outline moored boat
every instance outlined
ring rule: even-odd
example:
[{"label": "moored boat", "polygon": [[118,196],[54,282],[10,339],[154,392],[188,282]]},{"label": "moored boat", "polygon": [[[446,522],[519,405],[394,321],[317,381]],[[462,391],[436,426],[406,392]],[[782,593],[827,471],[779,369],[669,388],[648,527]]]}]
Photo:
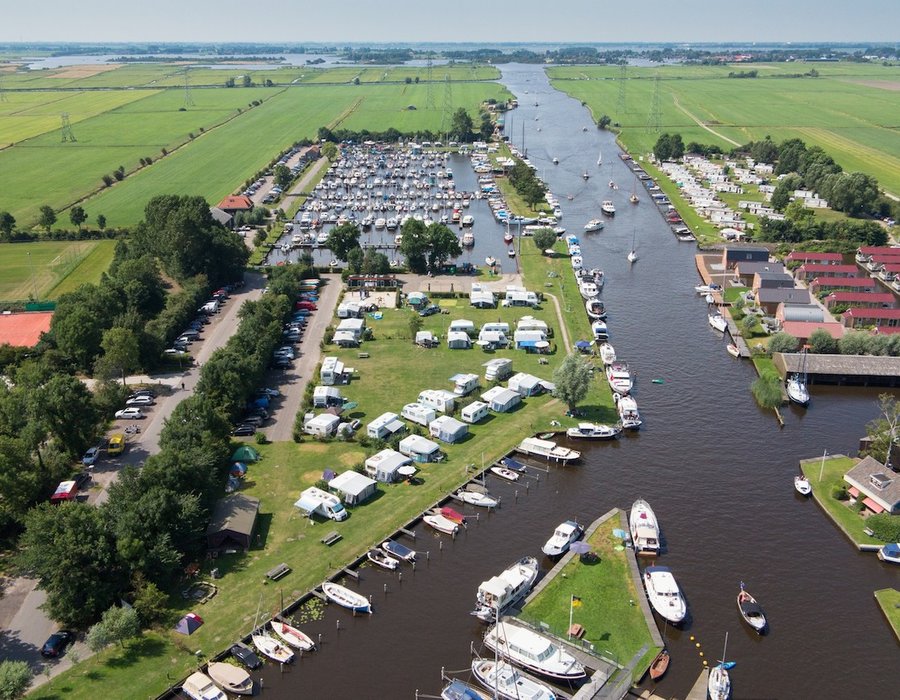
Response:
[{"label": "moored boat", "polygon": [[504,242],[509,243],[510,243],[514,240],[514,236],[511,232],[508,231],[504,234],[503,238]]},{"label": "moored boat", "polygon": [[527,556],[515,562],[501,573],[481,583],[476,594],[476,608],[471,614],[486,622],[492,622],[509,607],[515,604],[530,591],[536,580],[539,569],[538,561],[535,557]]},{"label": "moored boat", "polygon": [[612,365],[616,360],[616,354],[613,346],[609,342],[604,342],[599,345],[598,349],[602,363],[605,365]]},{"label": "moored boat", "polygon": [[547,686],[526,676],[512,665],[504,661],[497,661],[485,659],[477,659],[472,662],[472,672],[476,679],[487,689],[494,692],[496,697],[506,700],[555,700],[556,694]]},{"label": "moored boat", "polygon": [[416,552],[413,550],[393,540],[386,540],[381,545],[381,547],[384,551],[393,556],[406,561],[412,562],[416,560]]},{"label": "moored boat", "polygon": [[719,663],[710,670],[708,681],[708,692],[710,700],[728,700],[731,690],[730,678],[728,672],[724,667],[724,664]]},{"label": "moored boat", "polygon": [[223,691],[215,685],[211,679],[204,673],[198,671],[193,673],[186,679],[182,685],[182,689],[184,693],[194,700],[227,700],[227,697]]},{"label": "moored boat", "polygon": [[571,543],[579,539],[584,532],[584,528],[576,522],[571,520],[567,520],[560,524],[542,548],[542,552],[549,557],[554,557],[562,555],[568,550]]},{"label": "moored boat", "polygon": [[591,219],[584,227],[584,232],[596,232],[602,230],[606,224],[600,219]]},{"label": "moored boat", "polygon": [[585,305],[586,311],[589,317],[593,320],[603,320],[606,318],[605,303],[596,298],[586,299]]},{"label": "moored boat", "polygon": [[742,618],[749,625],[759,634],[763,634],[767,626],[767,620],[764,612],[762,608],[752,595],[750,595],[745,589],[742,581],[740,585],[740,590],[737,596],[737,606]]},{"label": "moored boat", "polygon": [[439,532],[454,535],[459,529],[459,525],[438,513],[439,514],[428,514],[423,517],[423,521],[428,525]]},{"label": "moored boat", "polygon": [[289,646],[306,651],[313,649],[316,645],[311,638],[300,630],[282,621],[276,620],[272,620],[270,624],[276,635],[286,642]]},{"label": "moored boat", "polygon": [[398,568],[400,563],[399,560],[378,549],[372,549],[367,552],[367,559],[374,564],[388,570],[394,570]]},{"label": "moored boat", "polygon": [[214,683],[219,686],[222,690],[239,695],[253,695],[253,681],[249,673],[245,670],[233,664],[220,662],[212,662],[208,664],[207,673]]},{"label": "moored boat", "polygon": [[592,300],[599,294],[600,290],[594,282],[583,278],[578,283],[580,295],[586,300]]},{"label": "moored boat", "polygon": [[726,347],[727,352],[731,355],[736,358],[740,358],[740,351],[738,347],[733,343],[729,343]]},{"label": "moored boat", "polygon": [[606,375],[608,383],[613,392],[620,395],[628,395],[633,387],[633,380],[627,362],[617,360],[606,366]]},{"label": "moored boat", "polygon": [[465,526],[466,522],[466,517],[451,507],[447,506],[440,507],[440,514],[446,518],[454,522]]},{"label": "moored boat", "polygon": [[807,496],[811,495],[812,489],[811,484],[805,475],[800,474],[794,477],[794,485],[795,489],[800,495]]},{"label": "moored boat", "polygon": [[491,700],[490,696],[476,688],[459,680],[453,679],[444,688],[441,694],[441,700]]},{"label": "moored boat", "polygon": [[615,400],[621,423],[624,429],[635,430],[639,429],[643,423],[639,413],[636,400],[630,395],[621,396],[615,393],[613,397]]},{"label": "moored boat", "polygon": [[458,499],[471,505],[490,508],[499,506],[499,501],[488,494],[474,491],[462,490],[458,490],[455,495]]},{"label": "moored boat", "polygon": [[601,212],[608,216],[614,216],[616,211],[613,202],[610,200],[604,200],[601,204]]},{"label": "moored boat", "polygon": [[799,375],[792,375],[788,380],[786,386],[787,394],[790,401],[801,406],[807,406],[810,401],[810,396],[806,384]]},{"label": "moored boat", "polygon": [[290,663],[294,658],[294,653],[286,646],[274,638],[266,634],[255,634],[251,636],[253,644],[259,652],[268,658],[279,663]]},{"label": "moored boat", "polygon": [[341,606],[357,612],[372,613],[370,602],[365,597],[345,587],[330,581],[326,581],[322,585],[323,592],[327,598]]},{"label": "moored boat", "polygon": [[595,341],[604,341],[609,339],[609,334],[608,327],[605,321],[601,320],[597,320],[591,324],[591,328]]},{"label": "moored boat", "polygon": [[576,426],[568,428],[566,432],[567,436],[571,438],[602,439],[612,439],[617,437],[621,434],[622,430],[621,426],[615,425],[598,424],[586,422],[587,423],[580,423]]},{"label": "moored boat", "polygon": [[708,285],[699,285],[694,287],[695,291],[699,294],[709,294],[715,292],[721,292],[722,290],[721,285],[715,284],[710,284]]},{"label": "moored boat", "polygon": [[659,525],[654,512],[646,501],[639,499],[632,505],[629,518],[629,525],[634,549],[636,553],[645,552],[655,554],[659,553],[660,545]]},{"label": "moored boat", "polygon": [[547,677],[566,681],[584,678],[586,674],[584,666],[573,656],[549,638],[528,629],[504,622],[500,622],[492,627],[487,633],[484,640],[487,647],[509,661],[528,670]]},{"label": "moored boat", "polygon": [[716,312],[708,314],[708,321],[710,326],[716,330],[723,333],[727,330],[727,321],[721,313]]},{"label": "moored boat", "polygon": [[493,267],[498,264],[497,263],[497,259],[491,256],[489,256],[485,258],[485,262],[489,267]]},{"label": "moored boat", "polygon": [[675,579],[668,567],[658,566],[651,566],[644,570],[643,580],[648,599],[653,609],[671,624],[676,625],[682,622],[686,615],[686,603]]},{"label": "moored boat", "polygon": [[663,676],[668,669],[670,658],[668,651],[664,648],[652,663],[649,669],[649,675],[652,680],[657,680]]},{"label": "moored boat", "polygon": [[581,455],[578,451],[558,445],[552,441],[533,437],[523,439],[516,447],[516,451],[526,454],[545,458],[560,462],[570,462],[580,459]]},{"label": "moored boat", "polygon": [[511,470],[504,467],[494,466],[490,468],[491,472],[504,479],[511,481],[517,481],[519,478],[519,474]]},{"label": "moored boat", "polygon": [[900,564],[900,543],[888,543],[879,548],[877,555],[880,560],[889,563]]}]

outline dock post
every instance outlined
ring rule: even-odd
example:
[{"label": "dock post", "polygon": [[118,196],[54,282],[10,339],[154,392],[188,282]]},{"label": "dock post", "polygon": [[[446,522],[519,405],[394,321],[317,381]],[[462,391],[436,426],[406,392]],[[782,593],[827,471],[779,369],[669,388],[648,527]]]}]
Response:
[{"label": "dock post", "polygon": [[398,574],[398,582],[401,582],[402,584],[402,578],[403,574],[402,571],[399,571]]},{"label": "dock post", "polygon": [[336,630],[339,631],[340,631],[340,619],[337,619],[336,622]]},{"label": "dock post", "polygon": [[388,589],[387,583],[384,583],[383,586],[383,593],[387,595]]},{"label": "dock post", "polygon": [[519,492],[518,494],[518,489],[517,488],[514,492],[514,499],[517,504]]}]

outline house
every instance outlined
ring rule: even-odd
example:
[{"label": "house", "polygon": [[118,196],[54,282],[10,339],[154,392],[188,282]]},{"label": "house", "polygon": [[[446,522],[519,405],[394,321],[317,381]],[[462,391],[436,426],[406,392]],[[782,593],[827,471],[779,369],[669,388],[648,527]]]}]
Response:
[{"label": "house", "polygon": [[831,309],[838,305],[848,304],[854,307],[865,308],[893,308],[895,301],[895,296],[889,292],[832,292],[823,300],[827,309]]},{"label": "house", "polygon": [[437,418],[429,425],[429,432],[432,437],[447,443],[455,443],[464,439],[468,434],[468,425],[450,416],[443,415]]},{"label": "house", "polygon": [[337,388],[332,386],[315,386],[313,394],[313,408],[327,408],[333,406],[340,406],[344,403],[344,399]]},{"label": "house", "polygon": [[239,212],[248,212],[253,209],[254,205],[252,201],[248,196],[242,195],[234,195],[232,196],[227,196],[217,204],[215,208],[227,213],[233,215]]},{"label": "house", "polygon": [[415,344],[424,348],[433,348],[439,346],[439,339],[430,331],[416,331]]},{"label": "house", "polygon": [[797,279],[802,281],[807,282],[821,275],[833,277],[857,277],[859,270],[856,265],[848,265],[821,263],[803,263],[794,273]]},{"label": "house", "polygon": [[817,252],[793,251],[785,257],[785,263],[787,264],[795,262],[806,263],[833,264],[838,265],[843,263],[843,255],[839,253]]},{"label": "house", "polygon": [[825,319],[825,312],[820,306],[812,304],[786,304],[782,302],[779,304],[775,313],[775,318],[782,323],[792,321],[823,322]]},{"label": "house", "polygon": [[764,273],[771,272],[784,274],[788,272],[781,263],[765,261],[764,262],[754,261],[743,261],[736,264],[734,268],[735,276],[743,286],[752,286],[755,273]]},{"label": "house", "polygon": [[762,289],[785,288],[793,288],[795,284],[793,277],[786,272],[756,272],[753,276],[753,280],[750,287],[755,295]]},{"label": "house", "polygon": [[473,424],[477,423],[489,415],[489,408],[488,404],[481,401],[475,401],[461,409],[461,419],[466,422]]},{"label": "house", "polygon": [[841,316],[842,322],[847,328],[882,327],[890,328],[900,326],[900,309],[892,308],[871,308],[853,307],[845,311]]},{"label": "house", "polygon": [[858,499],[871,511],[875,513],[887,512],[893,514],[900,514],[900,474],[893,471],[871,456],[867,456],[858,463],[844,475],[844,479],[850,486],[850,495]]},{"label": "house", "polygon": [[529,374],[520,372],[511,377],[508,382],[509,389],[518,393],[523,397],[535,396],[539,394],[543,391],[542,380],[539,378]]},{"label": "house", "polygon": [[209,211],[213,219],[227,228],[233,228],[234,220],[233,215],[216,207],[210,207]]},{"label": "house", "polygon": [[336,357],[328,357],[323,360],[320,372],[320,379],[323,385],[329,386],[346,383],[345,370],[344,364]]},{"label": "house", "polygon": [[222,551],[235,550],[248,551],[251,546],[260,502],[257,498],[237,493],[222,498],[215,505],[207,531],[207,545],[210,550]]},{"label": "house", "polygon": [[782,324],[782,331],[791,335],[798,339],[801,345],[807,342],[814,331],[819,330],[825,331],[835,339],[839,340],[843,335],[845,330],[843,324],[836,322],[818,322],[796,321],[787,321]]},{"label": "house", "polygon": [[305,416],[303,429],[305,433],[320,437],[331,437],[335,435],[340,421],[339,417],[330,413],[326,413],[315,415],[310,413]]},{"label": "house", "polygon": [[411,403],[404,406],[401,412],[401,416],[406,419],[427,427],[436,417],[436,413],[433,408],[417,403]]},{"label": "house", "polygon": [[365,332],[365,318],[344,318],[338,325],[335,331],[335,337],[339,333],[349,333],[353,335],[357,341],[361,340]]},{"label": "house", "polygon": [[372,497],[376,493],[377,484],[375,480],[353,470],[342,473],[328,482],[329,488],[339,494],[343,502],[348,505],[357,505]]},{"label": "house", "polygon": [[776,288],[760,289],[756,296],[756,302],[768,316],[776,313],[780,304],[807,305],[811,303],[812,297],[807,289],[790,287]]},{"label": "house", "polygon": [[475,390],[479,385],[479,375],[468,373],[460,373],[452,376],[449,380],[454,383],[454,388],[453,393],[457,396],[465,396]]},{"label": "house", "polygon": [[445,390],[423,390],[419,395],[417,400],[419,404],[423,405],[441,413],[452,413],[455,407],[456,394]]},{"label": "house", "polygon": [[364,461],[364,469],[366,474],[380,482],[387,483],[391,483],[399,479],[398,469],[411,463],[411,460],[406,456],[392,449],[384,449]]},{"label": "house", "polygon": [[512,375],[512,360],[505,358],[498,358],[485,363],[481,366],[485,367],[485,379],[488,381],[501,381]]},{"label": "house", "polygon": [[844,277],[818,276],[809,283],[809,288],[811,293],[817,295],[823,292],[829,293],[835,291],[875,291],[879,284],[874,280],[868,277]]},{"label": "house", "polygon": [[439,445],[431,440],[418,435],[411,435],[402,439],[399,444],[399,449],[402,454],[411,458],[416,462],[434,462],[439,461],[442,457]]},{"label": "house", "polygon": [[392,412],[387,412],[382,414],[370,422],[367,426],[367,435],[372,438],[377,439],[387,439],[399,432],[405,430],[406,426],[399,418],[397,414]]},{"label": "house", "polygon": [[483,393],[480,397],[482,401],[486,402],[492,411],[499,413],[503,413],[511,410],[521,403],[522,398],[521,394],[514,390],[498,386],[496,386]]},{"label": "house", "polygon": [[447,337],[447,345],[449,349],[470,349],[472,345],[471,337],[467,333],[459,331],[449,331]]},{"label": "house", "polygon": [[765,262],[769,260],[769,249],[749,246],[726,246],[723,252],[722,263],[724,269],[729,270],[733,269],[736,264],[740,262]]},{"label": "house", "polygon": [[476,327],[474,322],[466,319],[458,319],[450,322],[448,333],[462,332],[470,336],[476,335]]}]

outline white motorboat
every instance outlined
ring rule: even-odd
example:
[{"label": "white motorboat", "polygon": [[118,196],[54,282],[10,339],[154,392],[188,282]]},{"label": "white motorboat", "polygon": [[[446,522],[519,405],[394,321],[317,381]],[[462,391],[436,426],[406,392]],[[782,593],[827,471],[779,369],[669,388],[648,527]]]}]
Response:
[{"label": "white motorboat", "polygon": [[594,282],[583,278],[581,279],[578,284],[581,296],[586,300],[590,300],[597,297],[600,291]]},{"label": "white motorboat", "polygon": [[736,358],[740,358],[740,349],[733,343],[729,343],[726,347],[727,352],[731,355]]},{"label": "white motorboat", "polygon": [[568,550],[571,543],[577,541],[582,535],[584,530],[582,526],[574,521],[568,520],[560,524],[542,548],[542,552],[549,557],[554,557],[562,555]]},{"label": "white motorboat", "polygon": [[526,676],[507,662],[484,659],[477,659],[472,662],[472,672],[477,680],[497,697],[507,700],[555,700],[556,694],[547,686]]},{"label": "white motorboat", "polygon": [[586,171],[584,171],[582,175],[582,176],[584,180],[588,180],[590,178],[590,174]]},{"label": "white motorboat", "polygon": [[675,579],[668,567],[658,566],[651,566],[644,570],[643,580],[647,595],[652,608],[671,624],[676,625],[683,621],[687,613],[686,603]]},{"label": "white motorboat", "polygon": [[396,570],[400,564],[399,560],[378,549],[372,549],[367,552],[367,559],[374,564],[388,570]]},{"label": "white motorboat", "polygon": [[877,555],[880,560],[889,563],[900,564],[900,543],[889,543],[884,545],[878,550]]},{"label": "white motorboat", "polygon": [[490,696],[479,689],[465,683],[459,680],[453,679],[444,688],[441,695],[441,700],[491,700]]},{"label": "white motorboat", "polygon": [[287,643],[291,647],[300,649],[306,651],[313,649],[315,645],[314,641],[307,635],[297,628],[282,621],[276,620],[271,620],[270,625],[277,636]]},{"label": "white motorboat", "polygon": [[591,219],[584,227],[584,231],[589,233],[599,231],[603,229],[605,225],[604,221],[600,219]]},{"label": "white motorboat", "polygon": [[621,396],[615,393],[613,397],[615,399],[621,423],[624,429],[633,430],[638,430],[642,424],[642,420],[639,413],[636,400],[631,395]]},{"label": "white motorboat", "polygon": [[727,322],[723,315],[717,312],[708,314],[708,322],[711,327],[716,330],[723,333],[727,331]]},{"label": "white motorboat", "polygon": [[227,695],[218,687],[213,682],[207,675],[198,671],[193,673],[186,679],[182,685],[182,689],[184,693],[194,700],[227,700]]},{"label": "white motorboat", "polygon": [[717,284],[711,284],[709,285],[699,285],[694,287],[695,291],[699,294],[709,294],[722,291],[722,287]]},{"label": "white motorboat", "polygon": [[481,583],[476,594],[476,608],[471,614],[486,622],[492,622],[508,608],[518,602],[530,591],[536,580],[539,570],[539,565],[536,557],[526,556],[516,562],[499,574]]},{"label": "white motorboat", "polygon": [[475,506],[490,508],[499,506],[499,501],[488,494],[473,491],[463,490],[459,490],[456,494],[457,498],[465,503]]},{"label": "white motorboat", "polygon": [[381,230],[385,229],[386,225],[386,219],[380,217],[375,219],[374,226],[376,230]]},{"label": "white motorboat", "polygon": [[805,475],[800,474],[794,477],[794,488],[800,495],[809,496],[812,492],[811,484]]},{"label": "white motorboat", "polygon": [[602,363],[605,365],[612,365],[616,360],[616,354],[613,346],[609,342],[604,342],[599,345],[598,349]]},{"label": "white motorboat", "polygon": [[606,375],[608,383],[613,392],[620,395],[625,395],[629,394],[633,387],[633,379],[626,361],[617,360],[606,366]]},{"label": "white motorboat", "polygon": [[609,336],[608,327],[605,321],[598,320],[591,323],[591,328],[595,341],[603,341],[608,340]]},{"label": "white motorboat", "polygon": [[490,267],[494,267],[497,263],[497,259],[491,256],[489,256],[485,258],[485,264]]},{"label": "white motorboat", "polygon": [[654,554],[659,553],[660,545],[659,526],[654,512],[646,501],[640,499],[634,502],[630,512],[629,525],[634,549],[636,553],[648,552]]},{"label": "white motorboat", "polygon": [[470,227],[474,225],[474,216],[470,215],[463,215],[461,221],[461,225],[465,227]]},{"label": "white motorboat", "polygon": [[454,535],[459,530],[459,525],[438,513],[439,514],[428,514],[423,517],[423,521],[428,525],[439,532]]},{"label": "white motorboat", "polygon": [[605,306],[603,302],[595,298],[585,300],[585,305],[586,311],[589,317],[593,320],[602,320],[606,318]]},{"label": "white motorboat", "polygon": [[462,239],[462,245],[465,247],[469,247],[474,246],[475,240],[474,234],[471,230],[464,232]]},{"label": "white motorboat", "polygon": [[613,202],[610,200],[604,200],[601,204],[601,212],[608,216],[614,216],[616,211]]},{"label": "white motorboat", "polygon": [[567,436],[571,438],[600,439],[611,439],[619,437],[622,431],[621,425],[614,425],[598,424],[586,422],[587,423],[579,423],[577,426],[568,428],[566,432]]},{"label": "white motorboat", "polygon": [[509,248],[507,252],[508,256],[508,257],[513,258],[516,256],[516,252],[514,248]]},{"label": "white motorboat", "polygon": [[633,248],[627,255],[626,258],[629,263],[633,263],[637,261],[638,257],[636,252]]},{"label": "white motorboat", "polygon": [[810,397],[806,384],[799,375],[792,375],[788,380],[786,386],[788,397],[792,402],[804,407],[809,405]]},{"label": "white motorboat", "polygon": [[410,562],[414,562],[417,556],[416,552],[402,544],[392,540],[386,540],[381,545],[382,550],[396,558]]},{"label": "white motorboat", "polygon": [[210,662],[207,668],[207,672],[209,676],[222,690],[239,695],[253,695],[253,681],[249,673],[244,669],[236,665],[230,663],[216,662]]},{"label": "white motorboat", "polygon": [[251,637],[253,644],[259,652],[268,658],[279,663],[288,663],[294,660],[294,653],[285,645],[267,634],[253,634]]},{"label": "white motorboat", "polygon": [[541,439],[536,437],[529,437],[521,441],[515,450],[524,454],[536,456],[560,462],[569,462],[577,460],[581,457],[580,452],[564,447],[558,445],[553,441]]},{"label": "white motorboat", "polygon": [[523,668],[547,677],[563,680],[577,680],[586,677],[585,668],[577,659],[549,638],[523,627],[501,622],[492,627],[487,633],[484,639],[486,646],[498,655]]},{"label": "white motorboat", "polygon": [[559,163],[559,159],[556,157],[555,156],[552,160],[552,161],[554,165],[558,165]]},{"label": "white motorboat", "polygon": [[511,481],[517,481],[520,475],[516,472],[507,468],[498,466],[494,466],[490,468],[491,472],[504,479]]},{"label": "white motorboat", "polygon": [[357,612],[372,613],[370,602],[365,597],[341,585],[326,580],[322,585],[323,592],[328,599],[342,606]]}]

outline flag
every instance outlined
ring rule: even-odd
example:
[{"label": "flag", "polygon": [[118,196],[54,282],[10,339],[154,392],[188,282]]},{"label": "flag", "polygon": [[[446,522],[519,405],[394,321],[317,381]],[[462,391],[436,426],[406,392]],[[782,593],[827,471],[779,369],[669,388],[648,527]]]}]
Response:
[{"label": "flag", "polygon": [[571,602],[572,607],[579,607],[582,605],[582,601],[580,597],[572,595]]}]

